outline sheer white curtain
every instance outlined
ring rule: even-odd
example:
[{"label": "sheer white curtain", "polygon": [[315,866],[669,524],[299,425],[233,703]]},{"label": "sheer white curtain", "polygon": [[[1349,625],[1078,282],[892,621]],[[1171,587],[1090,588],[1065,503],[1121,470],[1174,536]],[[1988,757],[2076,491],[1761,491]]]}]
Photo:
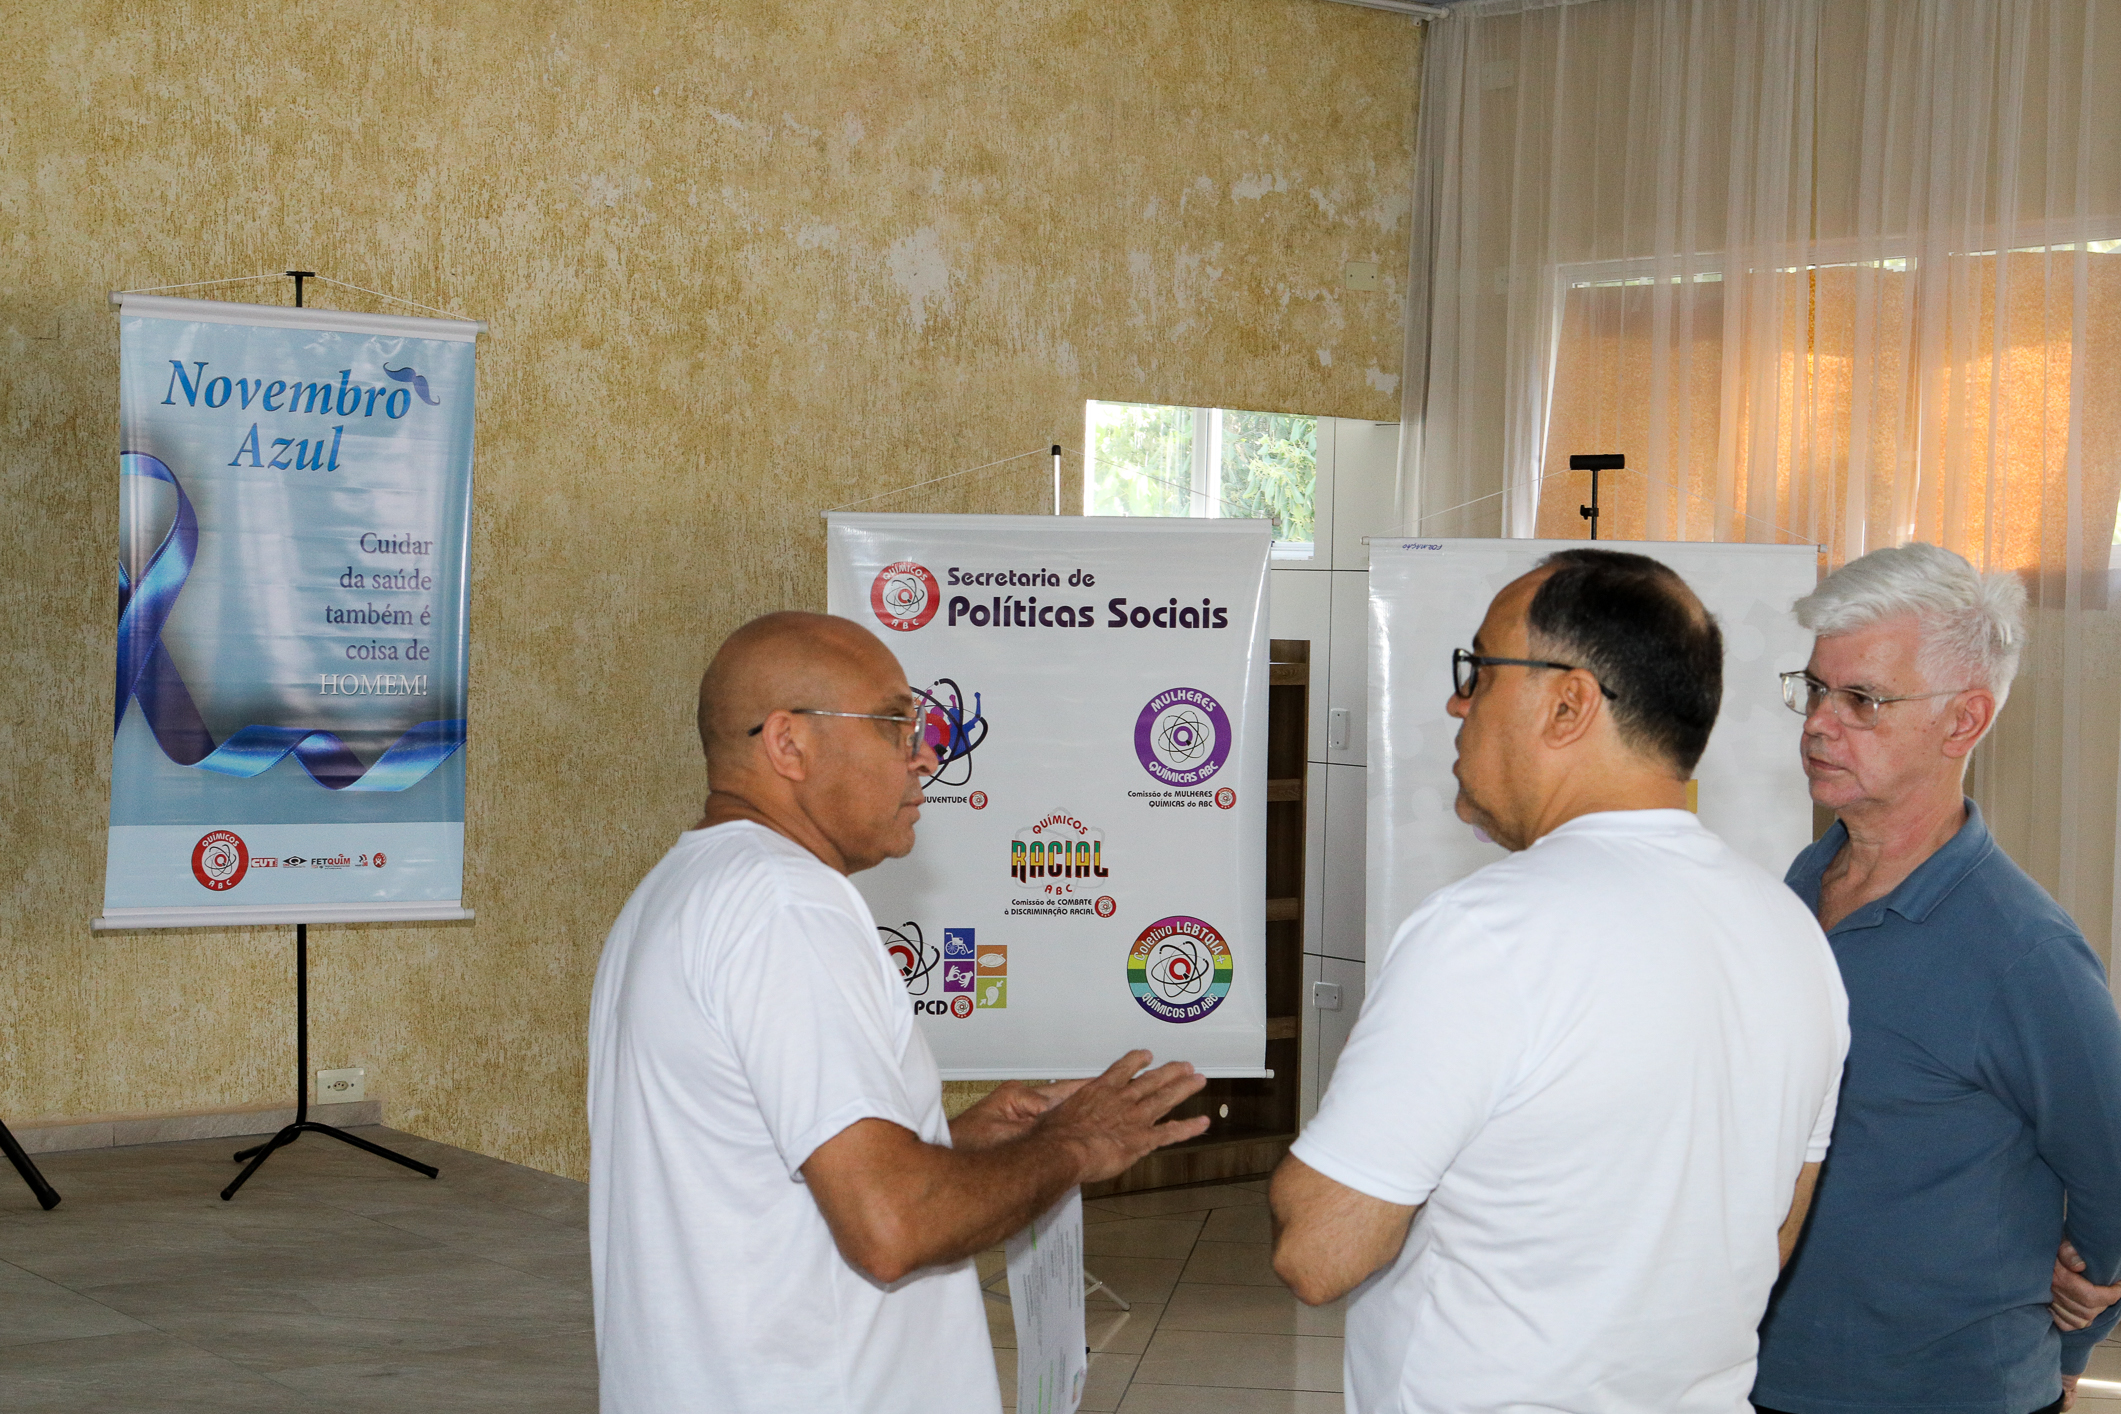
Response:
[{"label": "sheer white curtain", "polygon": [[1403,530],[1425,534],[1584,536],[1588,477],[1565,470],[1570,452],[1624,452],[1628,470],[1602,476],[1602,538],[1813,541],[1829,568],[1879,545],[1926,538],[2025,578],[2036,605],[2032,651],[1999,729],[1977,755],[1973,788],[2005,844],[2104,945],[2115,895],[2116,756],[2121,752],[2121,596],[2107,609],[2121,473],[2121,0],[1471,0],[1427,29],[1414,307],[1409,333]]}]

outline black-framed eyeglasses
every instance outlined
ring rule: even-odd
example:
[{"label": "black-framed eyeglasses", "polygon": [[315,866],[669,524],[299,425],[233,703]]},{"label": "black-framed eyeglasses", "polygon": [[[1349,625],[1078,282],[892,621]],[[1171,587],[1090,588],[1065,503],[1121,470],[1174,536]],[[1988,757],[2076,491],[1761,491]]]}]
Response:
[{"label": "black-framed eyeglasses", "polygon": [[1808,719],[1824,702],[1836,718],[1845,724],[1863,730],[1875,728],[1882,707],[1893,703],[1950,696],[1968,689],[1963,688],[1927,693],[1885,697],[1846,687],[1832,687],[1815,678],[1805,669],[1783,672],[1780,677],[1785,704],[1794,712]]},{"label": "black-framed eyeglasses", "polygon": [[[1474,654],[1466,648],[1453,649],[1452,662],[1454,690],[1456,696],[1463,699],[1471,698],[1477,686],[1480,669],[1490,666],[1512,665],[1568,671],[1589,671],[1581,666],[1546,660],[1535,660]],[[1594,674],[1593,679],[1608,700],[1618,700],[1618,694],[1597,679]]]},{"label": "black-framed eyeglasses", "polygon": [[[924,736],[921,717],[892,714],[856,713],[823,709],[796,708],[787,710],[793,715],[808,715],[889,722],[913,727],[902,746],[909,762],[918,756]],[[764,721],[747,730],[746,736],[757,736],[763,731]]]}]

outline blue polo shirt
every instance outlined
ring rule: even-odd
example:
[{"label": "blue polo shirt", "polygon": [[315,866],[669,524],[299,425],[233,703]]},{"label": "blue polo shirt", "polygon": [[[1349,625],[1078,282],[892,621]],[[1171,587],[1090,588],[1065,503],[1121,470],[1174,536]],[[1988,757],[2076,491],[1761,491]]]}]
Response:
[{"label": "blue polo shirt", "polygon": [[[2066,1231],[2102,1284],[2121,1273],[2121,1024],[2101,965],[2068,915],[1997,846],[1971,800],[1963,828],[1888,895],[1857,910],[1828,933],[1848,993],[1851,1039],[1832,1142],[1802,1239],[1763,1319],[1754,1403],[1794,1414],[1908,1414],[1911,1410],[2030,1414],[2059,1398],[2061,1371],[2082,1372],[2092,1347],[2121,1314],[2113,1307],[2088,1330],[2061,1337],[2047,1312],[2055,1249]],[[1785,881],[1816,913],[1823,874],[1848,838],[1839,822],[1792,864]]]}]

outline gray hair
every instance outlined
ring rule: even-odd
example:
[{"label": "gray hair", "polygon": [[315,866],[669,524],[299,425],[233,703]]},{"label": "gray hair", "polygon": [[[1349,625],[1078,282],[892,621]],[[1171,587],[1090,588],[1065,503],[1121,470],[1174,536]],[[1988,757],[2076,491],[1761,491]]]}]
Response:
[{"label": "gray hair", "polygon": [[1847,563],[1792,607],[1799,624],[1816,635],[1829,636],[1862,630],[1890,618],[1914,614],[1921,625],[1920,667],[1930,687],[1985,686],[1994,694],[1999,710],[2008,695],[2026,638],[2024,619],[2028,593],[2015,576],[2003,573],[1981,574],[1961,555],[1928,543],[1912,542],[1902,546],[1879,549]]}]

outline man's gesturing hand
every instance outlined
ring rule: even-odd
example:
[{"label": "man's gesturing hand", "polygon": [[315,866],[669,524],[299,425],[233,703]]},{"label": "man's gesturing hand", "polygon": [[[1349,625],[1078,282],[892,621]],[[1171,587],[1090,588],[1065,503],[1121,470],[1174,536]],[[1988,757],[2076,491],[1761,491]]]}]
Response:
[{"label": "man's gesturing hand", "polygon": [[1029,1132],[1046,1112],[1088,1083],[1079,1079],[1032,1086],[1018,1081],[1006,1081],[950,1122],[953,1147],[965,1151],[985,1149],[1013,1140]]},{"label": "man's gesturing hand", "polygon": [[1064,1144],[1079,1156],[1082,1182],[1093,1182],[1116,1176],[1153,1150],[1200,1135],[1210,1124],[1206,1116],[1160,1123],[1169,1111],[1201,1090],[1207,1081],[1187,1063],[1176,1062],[1146,1071],[1154,1056],[1146,1050],[1134,1050],[1119,1059],[1101,1075],[1088,1081],[1038,1120],[1037,1131]]}]

